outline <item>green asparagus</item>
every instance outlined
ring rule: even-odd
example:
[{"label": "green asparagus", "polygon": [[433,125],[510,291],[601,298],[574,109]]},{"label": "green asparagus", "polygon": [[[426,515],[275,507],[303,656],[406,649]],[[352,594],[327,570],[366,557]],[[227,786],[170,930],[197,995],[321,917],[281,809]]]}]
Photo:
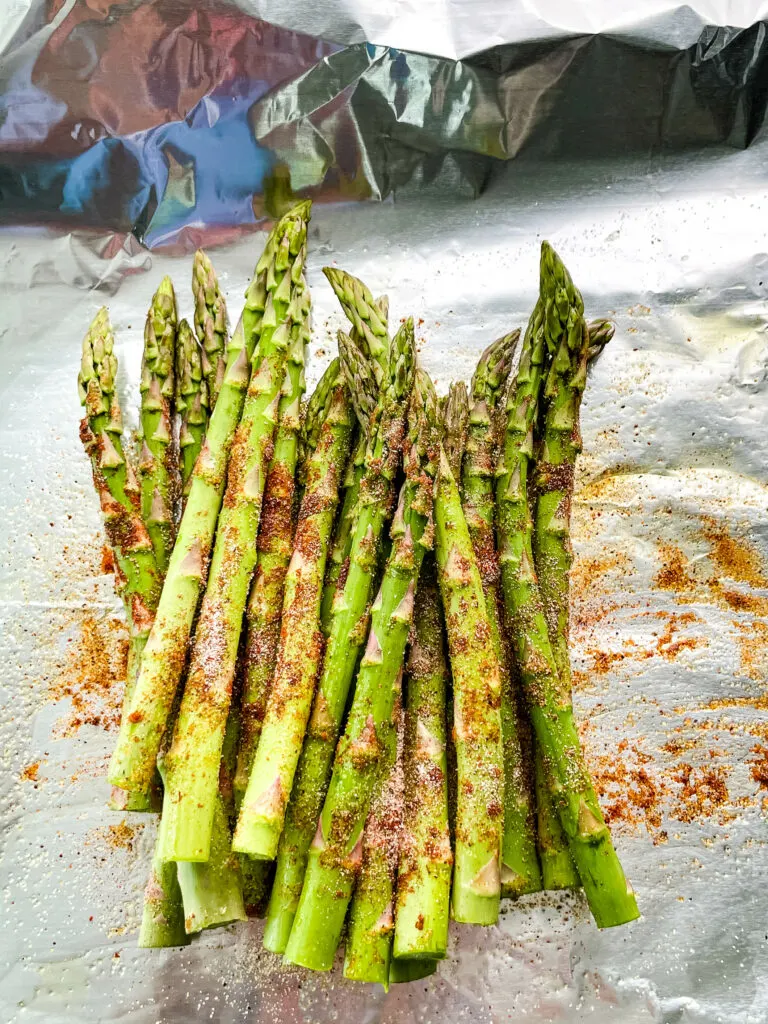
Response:
[{"label": "green asparagus", "polygon": [[145,789],[152,779],[155,763],[184,666],[194,617],[206,576],[209,556],[224,491],[230,446],[243,408],[255,344],[262,330],[274,331],[276,310],[269,286],[275,291],[277,267],[281,275],[286,262],[296,270],[298,280],[303,262],[309,204],[303,202],[274,227],[246,294],[246,306],[227,350],[227,366],[222,387],[211,418],[203,448],[195,466],[190,491],[151,634],[146,646],[125,726],[121,730],[108,772],[111,783],[130,789]]},{"label": "green asparagus", "polygon": [[263,726],[237,823],[233,848],[252,857],[274,859],[311,705],[322,649],[319,614],[327,552],[338,502],[340,481],[348,454],[352,427],[352,412],[346,385],[339,373],[318,443],[308,466],[306,487],[300,511],[293,552],[285,582],[281,632],[276,666]]},{"label": "green asparagus", "polygon": [[138,465],[141,481],[141,504],[142,514],[151,538],[159,571],[165,574],[174,540],[174,505],[178,489],[178,467],[175,462],[175,445],[173,433],[175,352],[177,325],[176,299],[171,280],[166,275],[155,293],[145,322],[144,345],[141,373],[141,448]]},{"label": "green asparagus", "polygon": [[205,862],[180,862],[176,865],[182,897],[186,932],[191,934],[210,928],[246,919],[243,879],[238,856],[231,851],[230,816],[233,810],[233,775],[236,757],[239,727],[239,714],[234,706],[227,720],[212,830],[209,859]]},{"label": "green asparagus", "polygon": [[180,417],[179,433],[180,467],[182,493],[185,499],[189,491],[192,473],[205,436],[209,413],[209,405],[207,384],[204,378],[201,357],[202,350],[186,320],[181,320],[178,325],[176,345],[175,408]]},{"label": "green asparagus", "polygon": [[[304,348],[309,336],[309,295],[302,276],[306,222],[299,216],[292,221],[294,243],[286,233],[285,242],[265,269],[267,274],[267,301],[259,339],[259,362],[252,373],[241,420],[233,444],[222,510],[219,517],[207,585],[196,628],[187,679],[172,740],[166,759],[167,779],[163,816],[166,823],[164,857],[179,861],[208,861],[224,733],[230,706],[243,617],[256,560],[256,544],[264,490],[278,416],[279,401],[288,357],[303,368]],[[295,420],[299,417],[300,401],[295,395],[289,415]]]},{"label": "green asparagus", "polygon": [[202,370],[207,387],[210,409],[214,408],[223,384],[227,365],[227,311],[214,268],[209,258],[201,249],[194,254],[192,284],[195,310],[194,317],[196,332],[202,348]]},{"label": "green asparagus", "polygon": [[308,853],[326,791],[349,692],[359,655],[367,634],[369,610],[382,535],[391,517],[395,494],[395,477],[401,460],[405,405],[412,384],[415,355],[412,320],[406,321],[392,341],[384,387],[371,426],[355,514],[349,555],[341,576],[332,608],[324,661],[292,793],[280,846],[264,936],[265,947],[274,952],[284,953],[298,903]]},{"label": "green asparagus", "polygon": [[494,924],[498,916],[500,893],[500,865],[504,790],[501,721],[501,676],[478,566],[461,504],[459,488],[444,451],[441,451],[435,511],[437,564],[444,611],[453,680],[453,733],[456,752],[457,779],[454,871],[452,897],[453,915],[457,921],[480,924]]},{"label": "green asparagus", "polygon": [[504,752],[504,826],[502,842],[501,883],[503,896],[515,896],[539,890],[541,886],[541,876],[537,858],[534,807],[530,766],[525,765],[520,735],[521,725],[510,665],[510,653],[507,648],[500,616],[499,568],[495,537],[494,476],[499,402],[507,382],[520,332],[514,331],[491,344],[481,356],[472,381],[472,402],[467,450],[463,465],[464,511],[482,580],[493,644],[501,671],[502,685],[501,715]]},{"label": "green asparagus", "polygon": [[393,728],[386,731],[382,740],[383,751],[377,771],[377,790],[363,831],[362,860],[350,907],[346,941],[343,974],[348,979],[381,984],[388,989],[394,925],[394,885],[398,859],[399,836],[402,829],[402,709],[400,700],[396,699],[393,715]]},{"label": "green asparagus", "polygon": [[[326,634],[332,620],[332,605],[351,550],[355,512],[358,500],[361,480],[364,472],[366,447],[371,425],[370,420],[362,419],[360,423],[357,444],[353,446],[353,456],[349,461],[344,482],[344,494],[331,550],[329,556],[321,608],[321,623]],[[385,324],[388,316],[388,296],[381,296],[375,303]],[[361,341],[357,331],[353,328],[349,339],[363,351],[368,352],[368,346]],[[357,410],[359,420],[361,415],[367,415]]]},{"label": "green asparagus", "polygon": [[[140,513],[139,483],[122,447],[122,418],[115,385],[117,361],[114,351],[114,338],[107,311],[103,306],[97,314],[83,340],[81,368],[78,378],[78,391],[86,413],[80,424],[80,438],[91,462],[94,485],[99,497],[108,540],[115,558],[116,586],[124,602],[129,628],[129,649],[123,710],[126,716],[142,656],[156,612],[162,581],[155,558],[150,537]],[[109,806],[122,810],[149,810],[151,801],[148,794],[114,787]]]},{"label": "green asparagus", "polygon": [[[540,748],[536,745],[535,769],[538,833],[538,844],[544,889],[579,888],[579,878],[553,801],[548,774],[543,763]],[[537,538],[541,531],[534,530],[534,553],[542,594],[545,604],[548,625],[559,675],[565,680],[564,686],[570,689],[570,662],[567,649],[568,609],[554,607],[551,602],[557,595],[566,602],[568,598],[568,588],[559,587],[556,580],[551,580],[554,563],[548,559],[543,561]],[[596,320],[589,325],[590,342],[588,355],[590,359],[598,355],[614,334],[614,325],[608,320]],[[564,627],[566,632],[562,635],[557,627]]]},{"label": "green asparagus", "polygon": [[301,895],[285,953],[286,960],[320,971],[331,968],[361,860],[363,828],[367,817],[382,746],[386,747],[388,733],[393,727],[393,711],[401,686],[404,653],[413,614],[416,587],[423,556],[433,543],[432,500],[437,453],[436,434],[436,401],[430,378],[417,370],[409,411],[409,431],[406,458],[406,479],[392,527],[393,546],[372,612],[366,648],[360,665],[351,710],[336,753],[331,780],[309,854]]},{"label": "green asparagus", "polygon": [[240,706],[241,724],[234,787],[238,809],[244,794],[259,739],[277,654],[286,573],[293,548],[295,482],[301,425],[300,403],[305,389],[303,339],[296,334],[295,349],[290,358],[278,415],[279,422],[272,459],[268,471],[257,544],[257,563],[246,611],[247,631],[243,687]]},{"label": "green asparagus", "polygon": [[431,554],[425,560],[419,584],[419,599],[416,611],[407,668],[407,698],[405,720],[404,774],[405,778],[404,831],[398,866],[393,956],[400,960],[414,958],[432,960],[444,957],[447,949],[452,857],[448,818],[446,739],[446,695],[449,677],[443,641],[443,625],[434,558]]},{"label": "green asparagus", "polygon": [[615,853],[584,758],[573,716],[570,693],[564,694],[548,632],[544,605],[534,567],[531,516],[527,492],[529,463],[533,452],[533,433],[548,347],[560,361],[572,347],[580,350],[585,333],[581,322],[582,302],[564,267],[547,242],[542,244],[540,297],[526,333],[516,386],[511,399],[502,458],[497,473],[501,576],[507,614],[514,623],[517,655],[535,734],[555,786],[556,807],[592,911],[599,928],[617,925],[638,917],[636,901]]}]

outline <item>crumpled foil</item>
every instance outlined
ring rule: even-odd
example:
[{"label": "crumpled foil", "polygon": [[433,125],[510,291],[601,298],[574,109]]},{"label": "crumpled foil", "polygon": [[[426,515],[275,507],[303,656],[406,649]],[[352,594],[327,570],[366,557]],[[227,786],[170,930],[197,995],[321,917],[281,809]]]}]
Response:
[{"label": "crumpled foil", "polygon": [[[375,12],[328,0],[310,5],[75,4],[9,5],[3,22],[0,200],[3,217],[18,223],[0,234],[0,663],[3,667],[0,713],[0,1020],[21,1024],[279,1021],[283,1024],[547,1021],[599,1024],[761,1024],[768,1019],[768,949],[763,901],[768,789],[768,398],[765,83],[765,13],[760,4],[653,5],[617,14],[610,5],[478,3],[376,5]],[[434,977],[389,991],[287,969],[261,950],[259,921],[208,933],[183,950],[139,951],[135,937],[156,823],[150,817],[109,812],[104,774],[119,711],[125,628],[103,557],[100,514],[78,438],[77,371],[81,336],[99,304],[107,301],[117,335],[120,395],[130,424],[135,415],[144,313],[159,277],[173,275],[183,316],[192,314],[189,246],[210,244],[234,320],[263,239],[260,222],[292,188],[315,195],[308,272],[315,310],[309,381],[326,365],[343,319],[320,268],[335,261],[390,296],[392,318],[415,316],[421,358],[443,392],[453,378],[469,378],[480,350],[493,338],[526,320],[536,297],[539,240],[552,241],[583,291],[588,316],[611,315],[618,332],[591,372],[583,410],[585,454],[580,461],[574,519],[573,642],[575,701],[586,749],[623,863],[639,897],[641,921],[600,934],[579,894],[535,895],[507,905],[497,928],[452,927],[450,955]]]}]

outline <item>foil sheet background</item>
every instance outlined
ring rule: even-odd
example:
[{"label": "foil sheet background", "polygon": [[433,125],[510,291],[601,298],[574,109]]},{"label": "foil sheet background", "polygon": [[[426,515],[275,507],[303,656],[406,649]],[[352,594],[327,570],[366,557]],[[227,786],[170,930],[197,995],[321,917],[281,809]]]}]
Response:
[{"label": "foil sheet background", "polygon": [[[121,637],[119,608],[101,564],[101,523],[77,432],[76,375],[82,331],[106,300],[117,332],[122,403],[135,409],[144,310],[162,273],[174,276],[182,315],[191,316],[189,245],[222,242],[213,254],[234,319],[261,242],[258,222],[265,206],[244,151],[200,120],[220,82],[223,96],[238,76],[205,79],[205,94],[184,99],[177,56],[187,35],[171,26],[192,16],[184,5],[9,5],[4,22],[3,95],[17,97],[0,123],[2,215],[19,222],[0,233],[0,794],[0,1020],[11,1022],[331,1022],[524,1021],[761,1024],[768,1019],[765,816],[768,779],[768,414],[768,288],[764,25],[759,4],[640,5],[619,17],[597,2],[575,12],[558,4],[377,4],[374,12],[348,2],[241,7],[198,8],[197,39],[252,85],[233,119],[251,127],[240,140],[268,139],[266,173],[280,160],[322,200],[373,198],[395,190],[396,201],[315,203],[308,270],[316,312],[309,380],[316,381],[343,320],[319,269],[334,260],[391,297],[392,317],[416,316],[422,359],[443,391],[454,376],[468,378],[483,345],[526,318],[535,299],[539,240],[547,236],[563,255],[592,315],[614,315],[618,334],[594,368],[587,393],[575,523],[574,624],[575,698],[586,747],[644,916],[628,928],[598,934],[580,896],[534,896],[520,901],[490,930],[453,927],[451,955],[433,979],[389,991],[285,971],[260,948],[260,923],[213,932],[184,950],[138,951],[135,934],[155,826],[144,817],[107,812],[104,773],[120,687],[102,684]],[[63,182],[89,153],[94,160],[81,206],[65,211],[52,184],[13,192],[29,169],[61,163]],[[150,218],[127,216],[125,165],[98,162],[108,146],[153,170],[157,201]],[[194,158],[195,195],[174,184],[162,139],[201,131]],[[520,150],[491,153],[502,98]],[[73,64],[73,43],[108,75],[100,88]],[[253,14],[284,21],[283,30],[242,35]],[[145,49],[129,49],[128,21],[145,18]],[[133,61],[118,90],[113,75],[128,53]],[[330,138],[334,164],[313,163]],[[696,92],[697,67],[716,85]],[[312,103],[333,89],[329,108]],[[53,95],[67,108],[51,117]]]}]

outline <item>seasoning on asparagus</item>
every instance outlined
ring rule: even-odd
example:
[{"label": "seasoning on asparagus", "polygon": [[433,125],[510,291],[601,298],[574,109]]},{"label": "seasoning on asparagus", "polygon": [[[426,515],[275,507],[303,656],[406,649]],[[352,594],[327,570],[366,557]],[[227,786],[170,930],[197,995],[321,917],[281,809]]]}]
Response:
[{"label": "seasoning on asparagus", "polygon": [[347,387],[336,363],[338,375],[317,445],[307,468],[305,490],[299,515],[293,553],[285,581],[280,639],[276,666],[263,726],[235,830],[234,849],[249,856],[266,859],[274,858],[311,705],[322,649],[319,613],[326,559],[339,498],[339,487],[349,449],[353,417]]},{"label": "seasoning on asparagus", "polygon": [[148,787],[176,692],[184,667],[191,629],[206,576],[208,561],[226,480],[230,446],[243,409],[254,348],[262,328],[274,330],[275,306],[268,284],[274,289],[276,269],[282,270],[286,260],[299,272],[304,253],[309,203],[301,203],[281,220],[271,232],[253,279],[247,291],[245,309],[227,349],[227,365],[222,389],[213,411],[203,447],[196,464],[187,501],[153,627],[131,701],[126,727],[122,727],[110,766],[109,781],[126,788],[140,789]]},{"label": "seasoning on asparagus", "polygon": [[175,863],[162,861],[157,843],[154,850],[150,875],[144,891],[142,917],[138,940],[138,948],[162,948],[186,945],[191,941],[185,929],[184,912]]},{"label": "seasoning on asparagus", "polygon": [[[545,241],[542,245],[540,298],[526,332],[516,386],[510,402],[503,454],[497,477],[501,574],[507,613],[515,627],[517,656],[536,737],[555,786],[556,805],[591,909],[599,928],[620,924],[638,917],[637,905],[613,847],[581,749],[569,694],[564,694],[548,632],[545,611],[534,567],[531,515],[528,500],[528,470],[533,451],[533,433],[548,347],[557,361],[578,367],[586,333],[582,326],[582,300],[557,255]],[[567,380],[578,384],[578,372],[570,371]]]},{"label": "seasoning on asparagus", "polygon": [[[301,426],[301,401],[305,388],[303,352],[297,351],[289,361],[278,415],[279,421],[274,450],[267,476],[257,544],[257,563],[246,611],[246,640],[244,677],[240,708],[240,736],[234,787],[238,809],[245,790],[259,739],[277,655],[286,574],[293,549],[295,483]],[[296,343],[303,347],[303,339],[297,338]]]},{"label": "seasoning on asparagus", "polygon": [[[91,463],[94,485],[100,501],[108,541],[114,554],[116,571],[116,587],[123,600],[129,625],[129,648],[123,709],[126,715],[143,653],[159,601],[162,578],[158,570],[150,537],[140,513],[139,483],[122,447],[123,423],[115,385],[117,361],[114,351],[114,336],[107,311],[103,306],[98,312],[83,340],[81,367],[78,379],[79,398],[85,409],[85,415],[80,424],[80,438]],[[146,793],[114,788],[109,806],[123,810],[149,810],[150,799]]]},{"label": "seasoning on asparagus", "polygon": [[141,480],[141,508],[152,542],[159,571],[165,574],[174,540],[174,504],[178,490],[178,467],[175,461],[175,445],[173,433],[175,352],[177,325],[176,299],[171,280],[166,275],[155,293],[145,322],[144,341],[140,388],[141,396],[141,447],[138,464]]},{"label": "seasoning on asparagus", "polygon": [[209,413],[208,387],[204,378],[201,355],[202,350],[186,320],[181,320],[178,325],[176,345],[175,408],[180,417],[179,430],[180,470],[183,497],[188,494],[193,470],[205,436]]},{"label": "seasoning on asparagus", "polygon": [[180,862],[176,865],[184,912],[185,928],[188,934],[246,919],[243,880],[239,858],[231,849],[230,816],[233,810],[233,796],[232,779],[235,763],[239,725],[239,714],[233,706],[227,721],[213,821],[209,859],[204,862]]},{"label": "seasoning on asparagus", "polygon": [[393,726],[384,733],[381,762],[378,768],[375,794],[363,833],[361,864],[349,911],[343,973],[347,979],[381,984],[388,990],[394,927],[394,889],[403,822],[403,786],[402,761],[403,719],[401,701],[398,694],[393,711]]},{"label": "seasoning on asparagus", "polygon": [[503,818],[503,755],[500,712],[501,678],[478,566],[462,508],[458,484],[442,449],[435,505],[436,553],[453,679],[454,714],[453,729],[457,767],[457,791],[452,909],[456,921],[490,925],[497,921],[500,896],[500,859]]},{"label": "seasoning on asparagus", "polygon": [[501,884],[503,896],[515,896],[540,890],[541,877],[537,855],[532,772],[524,760],[517,698],[510,669],[510,657],[500,616],[499,568],[495,537],[494,475],[498,437],[498,407],[507,383],[520,332],[514,331],[493,342],[481,355],[471,385],[472,401],[468,439],[462,474],[464,511],[484,590],[493,646],[499,663],[502,682],[501,714],[504,755],[504,825],[502,841]]},{"label": "seasoning on asparagus", "polygon": [[425,553],[433,543],[432,502],[436,464],[436,400],[430,378],[417,370],[409,411],[409,435],[405,461],[406,479],[391,531],[393,544],[378,594],[372,608],[371,623],[345,730],[337,748],[331,780],[309,854],[301,896],[285,953],[287,961],[322,971],[331,968],[361,860],[362,835],[376,779],[377,768],[388,731],[393,728],[393,710],[400,691],[405,650],[412,619],[419,571]]},{"label": "seasoning on asparagus", "polygon": [[197,335],[202,347],[202,369],[207,387],[210,409],[214,408],[223,384],[227,365],[227,334],[228,330],[226,304],[220,290],[216,273],[210,260],[203,250],[198,250],[193,258],[192,287],[195,308],[194,319]]},{"label": "seasoning on asparagus", "polygon": [[[328,562],[321,607],[321,623],[326,634],[331,623],[332,607],[336,592],[351,550],[355,515],[361,482],[365,466],[365,455],[370,425],[369,418],[360,420],[357,443],[353,447],[353,454],[348,463],[346,476],[344,482],[344,494]],[[388,296],[382,296],[375,302],[385,326],[388,318]],[[369,348],[361,339],[354,326],[349,336],[351,341],[363,351],[368,352]],[[360,410],[357,416],[367,415]]]},{"label": "seasoning on asparagus", "polygon": [[400,960],[412,958],[430,960],[445,957],[447,949],[452,860],[448,814],[446,739],[446,698],[449,676],[443,641],[443,623],[434,559],[431,553],[425,559],[419,582],[419,598],[415,614],[407,665],[404,752],[404,826],[398,866],[393,957]]},{"label": "seasoning on asparagus", "polygon": [[[208,861],[223,740],[230,706],[243,617],[256,560],[256,545],[264,490],[278,417],[280,398],[288,359],[303,368],[305,346],[309,337],[309,294],[302,275],[306,222],[298,216],[293,221],[273,259],[267,262],[267,301],[259,339],[259,361],[252,374],[240,424],[235,435],[205,594],[198,619],[187,678],[172,742],[166,758],[167,782],[164,802],[165,840],[164,853],[167,859]],[[300,396],[294,394],[288,416],[297,421],[300,411]]]},{"label": "seasoning on asparagus", "polygon": [[[542,758],[540,746],[535,747],[535,775],[537,814],[537,837],[544,889],[550,890],[579,888],[580,882],[558,814],[553,802],[550,779]],[[568,588],[549,584],[555,562],[542,562],[542,554],[538,547],[536,529],[534,535],[535,557],[542,595],[545,604],[550,637],[553,641],[558,673],[566,680],[565,685],[570,689],[570,661],[567,648],[568,632]],[[589,359],[596,357],[613,336],[615,326],[605,319],[592,322],[589,326],[590,338]],[[565,609],[551,603],[557,596],[566,603]]]},{"label": "seasoning on asparagus", "polygon": [[[379,402],[372,417],[348,560],[342,573],[334,602],[323,664],[281,840],[264,936],[265,947],[276,953],[285,950],[301,890],[307,856],[328,785],[336,743],[340,733],[349,690],[368,628],[369,608],[384,530],[392,515],[395,495],[395,477],[401,461],[406,401],[412,385],[415,356],[412,320],[404,322],[392,341]],[[378,362],[368,362],[375,374]]]}]

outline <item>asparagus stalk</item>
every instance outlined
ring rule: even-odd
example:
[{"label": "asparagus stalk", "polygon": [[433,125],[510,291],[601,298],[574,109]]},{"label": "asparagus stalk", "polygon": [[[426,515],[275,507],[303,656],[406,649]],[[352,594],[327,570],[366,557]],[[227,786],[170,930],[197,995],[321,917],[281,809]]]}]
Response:
[{"label": "asparagus stalk", "polygon": [[[349,554],[332,607],[325,656],[280,845],[264,936],[265,947],[278,954],[285,951],[302,886],[308,852],[323,804],[352,679],[368,626],[368,609],[379,559],[380,542],[394,503],[394,481],[400,463],[404,425],[404,404],[411,387],[415,357],[412,320],[408,320],[393,338],[386,379],[370,429]],[[375,373],[378,362],[369,363]]]},{"label": "asparagus stalk", "polygon": [[144,653],[125,728],[121,729],[110,766],[109,781],[128,789],[145,789],[150,781],[185,662],[191,629],[206,575],[209,556],[224,491],[230,446],[243,408],[255,344],[262,330],[274,333],[276,317],[274,293],[277,274],[283,275],[286,262],[294,269],[299,280],[304,251],[309,204],[303,202],[287,215],[272,230],[246,295],[246,307],[227,349],[227,366],[222,387],[211,418],[201,454],[196,463],[190,490],[151,634]]},{"label": "asparagus stalk", "polygon": [[[103,306],[97,314],[83,340],[81,368],[78,378],[78,391],[86,413],[80,424],[80,438],[91,462],[94,485],[99,498],[108,540],[115,556],[117,589],[123,599],[129,626],[129,651],[122,716],[130,701],[142,655],[154,618],[160,593],[161,581],[149,534],[140,514],[139,485],[122,447],[122,418],[115,385],[117,362],[114,352],[114,338],[107,311]],[[120,810],[148,810],[151,802],[147,794],[131,792],[115,787],[109,805]]]},{"label": "asparagus stalk", "polygon": [[253,857],[274,859],[310,709],[322,648],[319,615],[326,558],[339,497],[339,484],[349,450],[352,426],[352,414],[346,385],[339,373],[318,443],[308,466],[306,488],[300,511],[293,553],[286,577],[278,657],[263,726],[235,831],[234,849]]},{"label": "asparagus stalk", "polygon": [[[321,607],[321,623],[326,634],[330,625],[333,602],[351,550],[355,515],[361,482],[365,466],[365,455],[370,425],[369,419],[363,419],[360,423],[361,428],[357,443],[353,448],[354,453],[348,464],[344,485],[344,495],[332,546],[329,557]],[[388,296],[381,296],[375,303],[385,325],[388,317]],[[362,340],[354,327],[350,335],[350,340],[363,351],[368,352],[369,348]]]},{"label": "asparagus stalk", "polygon": [[138,941],[138,948],[160,948],[187,945],[190,941],[185,925],[181,892],[177,875],[177,864],[163,861],[159,854],[159,846],[156,842],[149,879],[145,887],[142,917]]},{"label": "asparagus stalk", "polygon": [[443,642],[443,626],[434,558],[429,555],[422,569],[407,670],[407,691],[404,764],[405,786],[404,826],[398,869],[393,957],[397,960],[417,959],[434,960],[445,956],[447,949],[452,857],[448,819],[446,736],[446,701],[448,671]]},{"label": "asparagus stalk", "polygon": [[186,320],[181,320],[178,325],[176,345],[175,407],[180,416],[179,434],[180,470],[183,497],[188,494],[193,470],[203,444],[209,415],[207,383],[203,376],[202,350]]},{"label": "asparagus stalk", "polygon": [[578,888],[580,884],[578,874],[569,850],[568,842],[561,825],[559,816],[553,800],[551,782],[547,775],[543,759],[537,747],[534,762],[536,800],[537,806],[537,845],[541,868],[542,888],[546,890],[557,890]]},{"label": "asparagus stalk", "polygon": [[138,483],[122,448],[122,417],[115,387],[117,360],[114,354],[114,337],[106,308],[101,307],[83,340],[81,369],[78,378],[78,391],[86,413],[80,424],[80,438],[91,463],[95,489],[99,497],[108,540],[116,558],[116,584],[125,604],[132,632],[132,639],[141,647],[149,634],[160,593],[160,578],[149,535],[139,512]]},{"label": "asparagus stalk", "polygon": [[235,763],[239,726],[238,715],[233,709],[228,718],[224,740],[218,790],[215,803],[209,859],[204,863],[180,862],[176,865],[184,910],[185,928],[188,934],[246,919],[242,876],[239,859],[231,850],[230,815],[233,809],[233,794],[232,779]]},{"label": "asparagus stalk", "polygon": [[[274,451],[268,472],[257,544],[257,564],[246,611],[247,634],[243,686],[240,705],[241,725],[234,784],[236,803],[238,808],[244,794],[259,739],[277,655],[285,578],[293,548],[295,481],[298,458],[300,428],[300,404],[305,388],[303,351],[296,350],[289,362],[278,415],[279,422]],[[303,339],[296,342],[303,347]]]},{"label": "asparagus stalk", "polygon": [[[548,774],[542,760],[538,744],[535,749],[535,782],[536,786],[538,846],[544,889],[579,888],[579,878],[553,801]],[[543,557],[538,539],[541,531],[534,529],[534,550],[536,564],[558,671],[570,690],[570,660],[568,654],[568,587],[561,587],[558,580],[553,580],[552,563]],[[590,343],[588,356],[590,360],[599,354],[613,336],[614,326],[609,320],[595,320],[589,325]],[[566,574],[568,570],[564,562],[562,567]]]},{"label": "asparagus stalk", "polygon": [[[224,732],[230,706],[243,617],[256,560],[256,544],[264,490],[278,416],[279,401],[288,359],[303,368],[305,344],[309,334],[309,295],[302,278],[303,238],[292,261],[288,245],[281,259],[279,252],[268,270],[267,305],[259,343],[259,364],[252,374],[241,421],[233,446],[224,501],[218,524],[206,591],[198,620],[187,679],[172,742],[167,757],[167,783],[164,803],[166,859],[208,861]],[[286,414],[297,423],[301,411],[298,394]],[[306,223],[297,221],[304,236]]]},{"label": "asparagus stalk", "polygon": [[202,370],[206,384],[211,411],[215,405],[224,382],[227,365],[227,334],[228,330],[226,305],[212,263],[203,250],[197,250],[193,261],[192,288],[195,308],[194,319],[197,335],[202,347]]},{"label": "asparagus stalk", "polygon": [[518,707],[500,615],[499,569],[495,538],[494,474],[497,438],[498,405],[507,382],[520,332],[514,331],[496,341],[483,352],[472,380],[472,402],[468,440],[462,475],[465,517],[476,556],[484,591],[493,646],[500,666],[502,682],[501,716],[504,754],[504,825],[502,841],[501,884],[503,896],[515,896],[540,890],[541,875],[537,857],[534,807],[531,772],[524,762]]},{"label": "asparagus stalk", "polygon": [[466,385],[462,381],[452,383],[442,411],[443,427],[443,447],[451,472],[458,484],[461,480],[461,470],[469,429],[469,401]]},{"label": "asparagus stalk", "polygon": [[142,514],[151,538],[159,571],[165,574],[174,540],[174,503],[178,489],[178,468],[175,462],[175,446],[173,434],[175,348],[177,327],[176,299],[171,280],[166,275],[155,293],[145,322],[144,345],[141,374],[141,431],[142,441],[138,466],[141,479],[141,504]]},{"label": "asparagus stalk", "polygon": [[406,983],[423,979],[435,973],[437,968],[437,961],[425,959],[420,960],[412,959],[399,960],[392,956],[390,963],[389,984]]},{"label": "asparagus stalk", "polygon": [[582,753],[570,699],[559,678],[534,564],[531,517],[527,492],[529,463],[533,446],[533,432],[548,346],[559,353],[564,333],[568,349],[582,344],[581,299],[563,266],[547,242],[542,245],[541,294],[526,334],[514,393],[511,399],[502,458],[497,473],[501,576],[507,614],[514,623],[517,655],[535,734],[555,787],[556,807],[592,911],[599,928],[617,925],[638,917],[636,901],[618,860]]},{"label": "asparagus stalk", "polygon": [[503,819],[503,754],[500,707],[501,677],[479,570],[462,508],[458,485],[445,454],[441,453],[435,509],[436,551],[453,678],[454,712],[453,730],[456,753],[457,782],[454,868],[452,906],[454,919],[469,923],[494,924],[498,916],[500,893],[500,860]]},{"label": "asparagus stalk", "polygon": [[402,829],[402,709],[400,700],[396,698],[393,714],[393,728],[387,730],[382,743],[383,751],[379,768],[378,788],[363,832],[362,861],[350,907],[343,974],[347,979],[381,984],[388,990],[394,926],[394,884],[397,867],[400,833]]},{"label": "asparagus stalk", "polygon": [[333,604],[337,591],[344,586],[344,574],[351,551],[355,516],[359,498],[361,480],[364,472],[367,439],[365,431],[358,431],[357,440],[347,466],[343,486],[343,497],[331,549],[328,558],[328,565],[324,585],[320,617],[323,630],[327,637],[332,621]]},{"label": "asparagus stalk", "polygon": [[416,587],[424,553],[433,545],[432,504],[436,454],[435,435],[436,401],[431,382],[425,374],[417,372],[410,405],[406,479],[392,527],[393,544],[378,595],[372,607],[371,624],[345,731],[337,749],[331,781],[310,850],[300,900],[285,953],[286,960],[317,970],[331,969],[361,859],[363,832],[382,748],[386,744],[402,676],[402,664],[413,612]]}]

